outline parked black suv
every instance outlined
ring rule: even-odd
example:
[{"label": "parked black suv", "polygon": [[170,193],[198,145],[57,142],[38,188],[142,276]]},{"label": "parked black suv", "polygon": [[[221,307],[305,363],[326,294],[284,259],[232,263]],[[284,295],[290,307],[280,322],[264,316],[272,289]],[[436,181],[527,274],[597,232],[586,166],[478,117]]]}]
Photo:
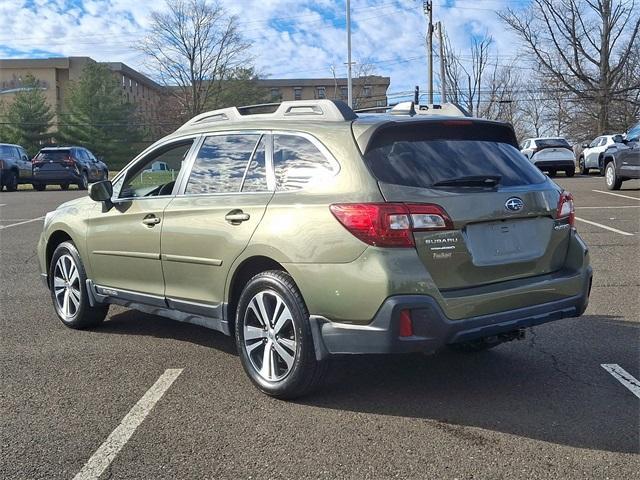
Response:
[{"label": "parked black suv", "polygon": [[0,143],[0,192],[5,186],[8,191],[16,191],[19,183],[31,183],[32,179],[32,165],[29,156],[24,148],[18,145]]},{"label": "parked black suv", "polygon": [[65,191],[71,184],[75,184],[82,190],[87,189],[89,183],[108,179],[108,169],[106,164],[99,160],[88,150],[82,147],[73,146],[69,147],[44,147],[33,160],[33,187],[37,190],[44,190],[48,184],[57,184]]},{"label": "parked black suv", "polygon": [[628,131],[623,141],[624,147],[620,146],[608,149],[604,154],[604,160],[605,182],[609,190],[619,190],[623,181],[631,179],[640,179],[640,122]]}]

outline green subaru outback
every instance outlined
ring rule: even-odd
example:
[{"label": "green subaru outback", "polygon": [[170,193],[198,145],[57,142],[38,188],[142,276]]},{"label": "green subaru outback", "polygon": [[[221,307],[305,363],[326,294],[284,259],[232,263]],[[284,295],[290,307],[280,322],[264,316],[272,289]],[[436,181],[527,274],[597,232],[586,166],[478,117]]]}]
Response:
[{"label": "green subaru outback", "polygon": [[523,328],[582,314],[587,306],[592,276],[587,247],[574,228],[573,199],[522,156],[511,125],[474,118],[405,113],[357,115],[342,102],[320,100],[285,102],[278,105],[224,109],[199,115],[139,155],[112,180],[91,184],[88,197],[68,202],[47,215],[39,245],[39,262],[58,317],[70,328],[92,327],[104,320],[110,304],[117,304],[234,335],[242,365],[253,383],[263,392],[284,399],[304,394],[321,381],[331,355],[418,352],[431,352],[446,346],[465,351],[483,350],[520,336]]}]

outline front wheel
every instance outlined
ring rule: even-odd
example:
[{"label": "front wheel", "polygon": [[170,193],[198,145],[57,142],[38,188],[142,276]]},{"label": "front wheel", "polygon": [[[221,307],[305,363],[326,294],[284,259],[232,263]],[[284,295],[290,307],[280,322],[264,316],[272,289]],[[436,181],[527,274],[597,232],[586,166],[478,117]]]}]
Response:
[{"label": "front wheel", "polygon": [[46,184],[32,184],[33,188],[37,191],[44,191],[46,188]]},{"label": "front wheel", "polygon": [[62,190],[68,190],[69,186],[69,184],[60,184],[61,191]]},{"label": "front wheel", "polygon": [[616,172],[614,162],[610,161],[605,168],[605,181],[606,185],[609,190],[619,190],[621,186],[622,181]]},{"label": "front wheel", "polygon": [[83,329],[95,326],[101,323],[107,315],[109,305],[98,305],[92,308],[88,300],[85,270],[75,245],[71,242],[63,242],[54,250],[49,270],[49,277],[51,296],[56,313],[65,326],[76,329]]},{"label": "front wheel", "polygon": [[548,172],[548,176],[550,177],[554,177],[556,174],[556,170],[554,169],[550,169]]},{"label": "front wheel", "polygon": [[290,399],[306,394],[319,385],[326,370],[326,362],[321,362],[316,359],[308,312],[301,294],[293,280],[287,273],[280,271],[267,271],[254,276],[247,284],[242,293],[238,304],[235,327],[236,342],[243,368],[257,388],[268,395],[283,399]]}]

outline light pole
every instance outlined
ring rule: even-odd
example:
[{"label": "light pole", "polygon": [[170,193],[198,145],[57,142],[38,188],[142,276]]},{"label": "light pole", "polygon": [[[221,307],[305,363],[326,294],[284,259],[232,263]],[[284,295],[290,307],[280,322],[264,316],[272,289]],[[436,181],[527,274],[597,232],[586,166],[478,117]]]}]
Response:
[{"label": "light pole", "polygon": [[350,108],[353,108],[352,93],[352,69],[351,46],[351,34],[350,11],[350,0],[346,0],[346,17],[347,39],[347,70],[348,76],[347,80],[348,100],[348,104]]}]

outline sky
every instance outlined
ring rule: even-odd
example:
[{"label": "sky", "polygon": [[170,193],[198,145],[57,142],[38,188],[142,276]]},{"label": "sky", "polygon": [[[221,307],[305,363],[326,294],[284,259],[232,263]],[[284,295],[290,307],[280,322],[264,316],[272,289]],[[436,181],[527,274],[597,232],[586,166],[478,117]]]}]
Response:
[{"label": "sky", "polygon": [[[149,23],[149,13],[163,5],[160,0],[0,0],[0,58],[39,58],[61,56],[89,56],[99,61],[120,61],[153,76],[144,66],[144,56],[136,50],[136,45],[144,36]],[[251,54],[260,73],[267,78],[298,78],[331,77],[334,68],[338,77],[346,76],[346,38],[345,1],[317,0],[219,0],[227,9],[238,16],[238,21],[245,38],[252,42]],[[352,0],[352,58],[356,65],[371,64],[374,74],[391,76],[390,102],[408,97],[416,84],[426,93],[427,71],[425,37],[426,23],[421,0]],[[517,38],[501,24],[496,12],[506,8],[524,8],[531,0],[433,0],[434,22],[442,21],[454,48],[466,54],[473,36],[492,35],[499,65],[508,63],[519,55]]]}]

